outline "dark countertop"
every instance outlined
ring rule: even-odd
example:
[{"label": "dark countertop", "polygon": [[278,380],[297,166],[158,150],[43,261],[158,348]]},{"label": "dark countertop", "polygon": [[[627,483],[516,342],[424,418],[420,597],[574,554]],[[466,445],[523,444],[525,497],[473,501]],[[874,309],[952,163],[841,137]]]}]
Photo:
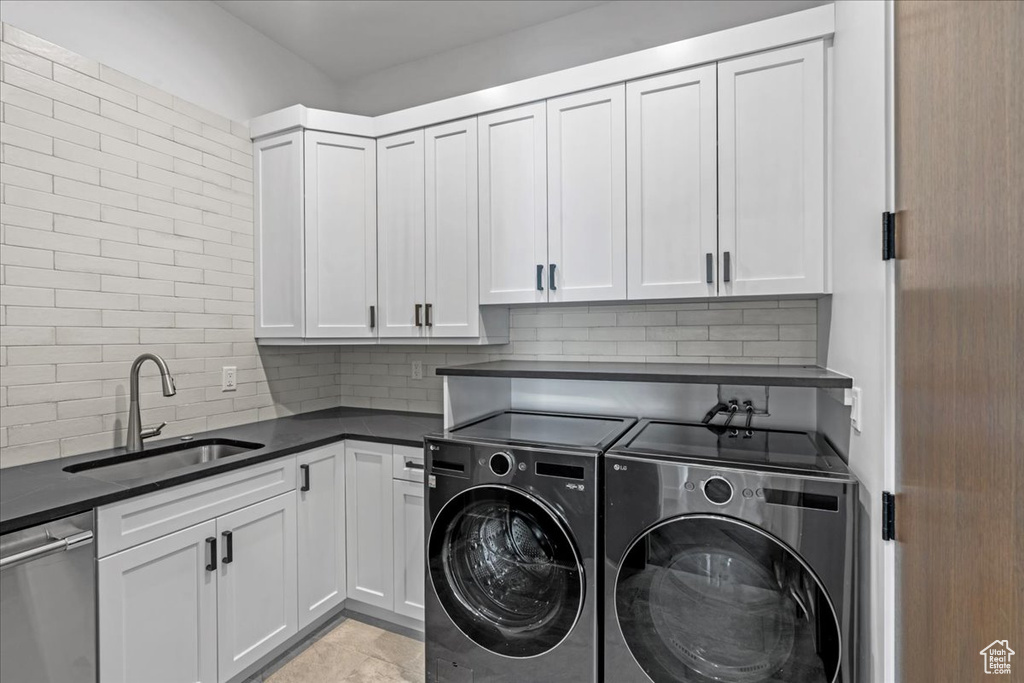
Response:
[{"label": "dark countertop", "polygon": [[552,361],[494,361],[475,364],[437,368],[436,374],[440,376],[462,376],[553,379],[702,384],[720,384],[828,388],[852,388],[852,378],[817,366],[669,363]]},{"label": "dark countertop", "polygon": [[[91,509],[95,507],[269,460],[341,440],[348,439],[421,447],[424,434],[443,430],[443,421],[440,415],[354,408],[335,408],[194,434],[196,439],[222,438],[262,443],[263,448],[223,459],[182,468],[171,472],[121,483],[103,480],[101,471],[93,474],[88,470],[72,474],[62,470],[70,465],[124,454],[125,450],[120,448],[46,461],[0,470],[0,535]],[[146,442],[146,449],[180,443],[180,438]]]}]

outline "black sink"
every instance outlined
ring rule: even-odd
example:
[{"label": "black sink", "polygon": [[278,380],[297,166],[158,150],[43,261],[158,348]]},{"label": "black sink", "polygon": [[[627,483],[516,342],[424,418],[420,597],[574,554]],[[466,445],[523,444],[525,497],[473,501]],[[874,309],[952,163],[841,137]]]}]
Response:
[{"label": "black sink", "polygon": [[219,438],[212,438],[186,442],[157,448],[79,463],[63,468],[65,472],[73,473],[86,472],[108,481],[127,481],[157,475],[195,465],[214,461],[262,448],[263,444]]}]

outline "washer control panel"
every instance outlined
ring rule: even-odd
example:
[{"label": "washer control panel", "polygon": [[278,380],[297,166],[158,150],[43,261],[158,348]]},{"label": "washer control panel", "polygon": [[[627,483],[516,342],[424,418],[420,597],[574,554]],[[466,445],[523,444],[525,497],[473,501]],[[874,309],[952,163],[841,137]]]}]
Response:
[{"label": "washer control panel", "polygon": [[732,499],[734,491],[732,485],[725,478],[718,476],[714,476],[707,479],[703,485],[704,496],[712,503],[716,505],[725,505]]}]

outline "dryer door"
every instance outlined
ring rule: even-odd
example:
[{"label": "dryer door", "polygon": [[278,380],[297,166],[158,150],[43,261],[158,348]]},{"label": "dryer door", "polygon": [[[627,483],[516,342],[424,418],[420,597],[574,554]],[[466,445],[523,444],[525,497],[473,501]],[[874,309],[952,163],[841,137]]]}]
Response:
[{"label": "dryer door", "polygon": [[494,653],[511,657],[532,657],[553,649],[570,633],[578,619],[584,598],[584,577],[579,554],[567,528],[556,513],[538,499],[522,491],[505,486],[480,486],[455,495],[439,512],[432,526],[428,543],[429,572],[434,591],[450,619],[471,640]]},{"label": "dryer door", "polygon": [[616,616],[624,639],[637,663],[654,683],[832,683],[838,675],[840,659],[840,629],[833,605],[816,576],[787,545],[758,528],[734,519],[710,515],[690,515],[664,521],[637,537],[626,552],[617,573],[615,597]]}]

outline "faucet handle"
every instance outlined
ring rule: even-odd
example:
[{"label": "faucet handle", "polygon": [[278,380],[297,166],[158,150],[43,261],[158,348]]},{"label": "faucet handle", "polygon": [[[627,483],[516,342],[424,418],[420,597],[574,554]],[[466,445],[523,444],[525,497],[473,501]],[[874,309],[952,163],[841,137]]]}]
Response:
[{"label": "faucet handle", "polygon": [[143,439],[149,438],[160,435],[161,431],[167,424],[166,422],[162,422],[159,426],[151,426],[142,428],[140,432],[140,437]]}]

